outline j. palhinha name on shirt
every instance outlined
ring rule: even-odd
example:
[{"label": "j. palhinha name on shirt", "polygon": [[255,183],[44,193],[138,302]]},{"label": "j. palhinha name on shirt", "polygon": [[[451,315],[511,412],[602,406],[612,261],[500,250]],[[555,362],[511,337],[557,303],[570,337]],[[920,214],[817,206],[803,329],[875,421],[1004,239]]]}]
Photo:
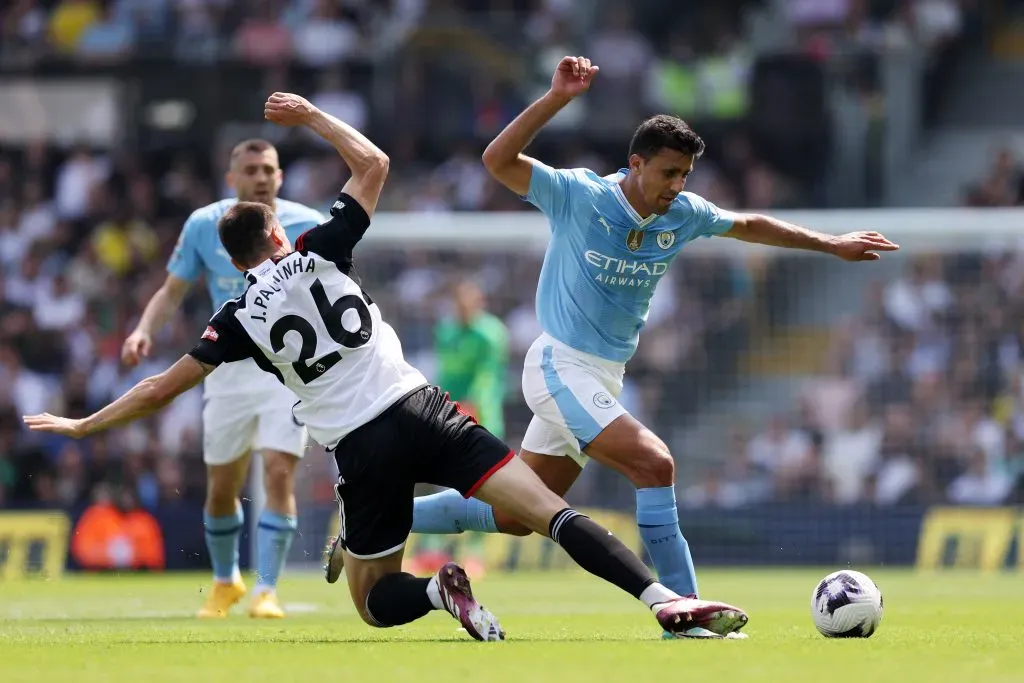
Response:
[{"label": "j. palhinha name on shirt", "polygon": [[[285,262],[281,262],[275,270],[270,282],[261,281],[253,285],[258,295],[253,300],[254,306],[267,310],[267,303],[272,296],[281,291],[280,283],[299,273],[310,273],[315,272],[315,259],[300,256]],[[261,316],[250,313],[250,318],[262,322],[267,322],[265,315]],[[267,269],[262,268],[263,272],[257,272],[257,276],[265,274]]]}]

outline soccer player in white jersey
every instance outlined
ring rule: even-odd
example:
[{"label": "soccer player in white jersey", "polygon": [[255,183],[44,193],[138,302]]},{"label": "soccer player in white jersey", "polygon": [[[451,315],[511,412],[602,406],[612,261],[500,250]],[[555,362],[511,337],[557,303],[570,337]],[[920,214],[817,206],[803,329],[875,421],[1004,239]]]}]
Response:
[{"label": "soccer player in white jersey", "polygon": [[[727,212],[694,194],[682,191],[687,177],[704,150],[704,143],[682,120],[661,114],[641,123],[632,138],[627,167],[605,178],[587,169],[554,169],[522,153],[541,128],[572,99],[588,89],[599,68],[583,57],[565,57],[558,66],[549,92],[531,105],[493,140],[482,157],[490,175],[541,210],[550,221],[551,237],[537,288],[536,306],[543,333],[527,353],[522,381],[525,398],[534,415],[523,440],[521,456],[558,495],[565,494],[590,459],[606,464],[627,477],[637,487],[636,512],[640,534],[663,583],[681,595],[697,595],[698,588],[690,551],[680,528],[674,489],[674,460],[664,442],[631,416],[618,401],[626,362],[633,356],[655,287],[683,246],[700,237],[724,236],[755,243],[825,252],[850,261],[870,261],[898,247],[876,232],[857,232],[839,236],[817,233],[767,216]],[[459,533],[464,530],[526,534],[530,531],[508,514],[448,491],[416,500],[414,532]],[[724,636],[695,629],[690,635],[702,637]]]},{"label": "soccer player in white jersey", "polygon": [[[203,618],[222,618],[247,591],[239,570],[239,539],[245,522],[239,497],[245,483],[252,451],[262,454],[266,507],[260,512],[256,534],[256,584],[249,612],[252,617],[277,618],[285,616],[275,590],[297,527],[297,513],[294,495],[294,470],[306,447],[307,433],[291,417],[294,394],[264,373],[250,360],[219,367],[204,384],[203,456],[207,469],[207,489],[204,511],[205,538],[213,569],[214,585],[196,616]],[[178,308],[191,285],[203,276],[215,310],[244,291],[246,284],[218,240],[217,222],[238,201],[259,201],[273,208],[291,240],[324,220],[315,209],[276,197],[283,180],[276,149],[265,140],[251,139],[234,146],[226,179],[238,197],[218,201],[194,211],[185,224],[167,267],[168,275],[162,287],[149,301],[137,325],[123,345],[122,359],[132,367],[151,351],[154,337]]]},{"label": "soccer player in white jersey", "polygon": [[242,295],[223,304],[192,351],[165,372],[142,381],[123,396],[91,416],[76,420],[45,414],[23,418],[31,429],[82,437],[146,416],[165,406],[223,364],[249,359],[296,394],[295,418],[306,424],[312,437],[334,452],[340,474],[335,489],[339,505],[340,543],[352,599],[363,620],[377,628],[405,624],[436,610],[448,610],[477,641],[502,640],[505,635],[496,618],[475,600],[465,570],[450,562],[431,578],[418,578],[401,571],[403,549],[412,524],[414,487],[419,481],[452,487],[465,497],[476,496],[512,513],[530,530],[550,536],[582,567],[626,591],[649,607],[661,626],[673,632],[737,619],[735,608],[681,596],[656,581],[642,561],[604,528],[574,511],[504,444],[405,361],[399,339],[369,295],[351,277],[354,249],[369,225],[388,171],[388,158],[361,134],[294,95],[274,93],[266,104],[265,117],[283,125],[305,124],[334,145],[353,173],[331,209],[331,219],[298,237],[294,250],[280,221],[265,203],[238,202],[218,223],[220,241],[249,284]]}]

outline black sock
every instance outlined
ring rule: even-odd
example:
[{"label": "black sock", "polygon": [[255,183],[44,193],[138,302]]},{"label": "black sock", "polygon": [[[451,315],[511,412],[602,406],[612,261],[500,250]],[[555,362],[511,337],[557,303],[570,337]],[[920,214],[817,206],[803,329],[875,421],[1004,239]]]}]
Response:
[{"label": "black sock", "polygon": [[366,601],[366,611],[379,628],[406,624],[422,617],[434,609],[426,590],[431,578],[418,578],[408,573],[400,572],[386,575],[377,581],[368,593]]},{"label": "black sock", "polygon": [[606,529],[571,508],[566,508],[555,515],[549,524],[549,536],[563,547],[572,559],[585,570],[617,586],[638,599],[643,591],[656,580],[641,560]]}]

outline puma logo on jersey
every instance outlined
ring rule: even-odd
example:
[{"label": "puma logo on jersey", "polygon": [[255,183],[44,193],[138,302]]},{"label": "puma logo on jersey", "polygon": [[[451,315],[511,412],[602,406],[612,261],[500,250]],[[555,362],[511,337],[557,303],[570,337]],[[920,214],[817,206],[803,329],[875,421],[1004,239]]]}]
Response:
[{"label": "puma logo on jersey", "polygon": [[598,216],[598,222],[603,226],[604,226],[608,234],[610,235],[612,231],[612,227],[603,216]]}]

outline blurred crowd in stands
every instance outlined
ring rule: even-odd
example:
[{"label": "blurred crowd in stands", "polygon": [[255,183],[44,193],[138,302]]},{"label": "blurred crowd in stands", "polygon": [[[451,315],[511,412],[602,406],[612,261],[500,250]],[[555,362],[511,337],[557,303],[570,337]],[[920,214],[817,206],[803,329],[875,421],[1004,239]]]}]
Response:
[{"label": "blurred crowd in stands", "polygon": [[[874,285],[866,295],[862,312],[834,331],[827,375],[808,382],[795,414],[782,413],[754,435],[737,428],[726,461],[683,495],[690,505],[733,507],[769,500],[810,500],[841,504],[956,503],[972,506],[1024,502],[1024,245],[983,245],[976,254],[915,256],[901,277]],[[1024,166],[1016,149],[1006,146],[995,149],[989,171],[964,191],[964,205],[981,208],[1024,206]]]},{"label": "blurred crowd in stands", "polygon": [[[584,0],[16,0],[0,11],[0,65],[10,68],[70,62],[94,68],[169,60],[191,66],[231,61],[263,71],[265,89],[298,89],[320,106],[384,142],[394,162],[384,209],[448,210],[517,209],[522,204],[489,182],[475,160],[484,143],[548,85],[554,66],[564,54],[585,54],[602,67],[599,85],[556,117],[538,143],[552,163],[612,172],[621,166],[628,132],[647,114],[666,110],[698,123],[709,144],[703,170],[692,189],[725,206],[788,207],[821,204],[822,164],[830,137],[824,125],[815,74],[792,64],[771,67],[755,88],[759,40],[810,60],[861,99],[866,110],[880,111],[877,54],[914,49],[940,60],[944,49],[971,25],[981,3],[977,0],[681,0],[636,0],[630,3]],[[329,204],[341,168],[315,140],[299,135],[305,145],[292,170],[290,192],[308,203]],[[784,28],[779,33],[762,24],[749,36],[751,9],[773,7]],[[191,159],[199,169],[221,167],[221,159]],[[792,155],[793,144],[802,144],[803,153]]]},{"label": "blurred crowd in stands", "polygon": [[[193,390],[154,418],[85,442],[27,438],[17,416],[47,411],[81,417],[105,404],[146,376],[163,370],[192,345],[211,311],[204,288],[196,286],[182,311],[157,339],[154,356],[132,371],[120,365],[120,345],[142,308],[165,277],[164,265],[188,211],[210,199],[184,173],[172,171],[161,177],[150,176],[135,157],[108,157],[78,150],[65,157],[41,146],[0,156],[0,495],[5,503],[78,504],[97,483],[110,479],[133,482],[146,506],[182,496],[201,496],[203,486],[200,435],[201,390]],[[699,388],[714,368],[730,368],[743,344],[749,287],[743,269],[710,257],[667,276],[656,294],[644,345],[630,369],[637,410],[655,420],[672,418],[673,410],[656,411],[656,406],[694,406]],[[535,285],[540,268],[539,253],[460,252],[455,248],[418,250],[365,247],[356,266],[360,276],[399,333],[410,360],[432,374],[432,328],[437,319],[449,311],[450,286],[458,277],[473,276],[489,295],[489,306],[510,326],[514,373],[518,375],[526,349],[540,331],[534,311]],[[510,378],[509,419],[511,431],[524,429],[528,417],[518,395],[518,376]]]},{"label": "blurred crowd in stands", "polygon": [[833,329],[827,372],[804,383],[796,410],[779,413],[757,433],[735,432],[732,451],[707,480],[689,489],[684,497],[689,505],[735,507],[769,499],[875,505],[943,503],[986,505],[1024,501],[1024,250],[1001,248],[954,255],[918,255],[910,258],[901,275],[868,288],[861,312]]},{"label": "blurred crowd in stands", "polygon": [[[14,0],[0,8],[0,68],[26,74],[55,62],[97,68],[169,59],[192,65],[235,60],[262,70],[268,87],[306,92],[315,104],[375,136],[392,158],[392,171],[380,211],[531,210],[524,202],[492,183],[479,162],[481,147],[546,86],[562,54],[586,54],[601,66],[601,86],[562,112],[537,146],[548,163],[612,172],[621,164],[629,131],[644,114],[666,110],[696,121],[710,148],[687,188],[727,208],[786,208],[817,202],[814,184],[784,170],[787,162],[746,126],[755,56],[741,37],[743,1],[591,3],[595,12],[581,13],[575,0]],[[222,150],[182,149],[169,156],[28,141],[0,146],[0,506],[76,506],[87,502],[98,485],[113,482],[147,508],[203,498],[199,388],[154,418],[83,442],[27,437],[18,416],[47,410],[80,417],[107,403],[144,377],[162,370],[190,347],[210,312],[205,292],[198,287],[158,339],[153,357],[131,372],[119,364],[120,343],[165,275],[164,263],[190,210],[224,196]],[[1010,254],[921,261],[902,279],[881,285],[859,319],[836,333],[833,376],[810,388],[800,424],[782,421],[750,440],[738,433],[735,450],[715,480],[689,491],[689,504],[745,505],[769,498],[891,503],[912,499],[996,502],[1008,496],[1024,437],[1024,394],[1019,380],[1022,259]],[[622,401],[656,430],[694,409],[721,378],[732,376],[749,341],[754,283],[743,263],[709,256],[672,271],[660,286]],[[363,254],[359,272],[398,331],[410,359],[430,374],[431,325],[447,310],[447,285],[466,274],[477,277],[512,333],[508,434],[515,445],[529,417],[518,393],[520,360],[539,329],[532,307],[540,256],[436,250],[374,249]],[[800,52],[828,62],[913,45],[935,50],[956,35],[973,4],[968,0],[794,0],[785,6]],[[346,174],[335,154],[302,131],[280,138],[285,177],[282,196],[326,210]],[[977,193],[986,205],[1019,202],[1019,177],[1010,165]],[[447,40],[474,44],[474,57],[420,59],[420,50]],[[384,65],[395,91],[382,100],[369,79],[354,77],[367,62]],[[324,477],[308,475],[299,496],[330,498]],[[869,102],[878,95],[858,67],[854,84]],[[309,472],[327,472],[328,457],[306,458]],[[1010,202],[1011,174],[1018,193]]]},{"label": "blurred crowd in stands", "polygon": [[996,149],[989,171],[964,191],[964,205],[976,207],[1003,207],[1024,206],[1024,164],[1016,150],[1008,146]]}]

